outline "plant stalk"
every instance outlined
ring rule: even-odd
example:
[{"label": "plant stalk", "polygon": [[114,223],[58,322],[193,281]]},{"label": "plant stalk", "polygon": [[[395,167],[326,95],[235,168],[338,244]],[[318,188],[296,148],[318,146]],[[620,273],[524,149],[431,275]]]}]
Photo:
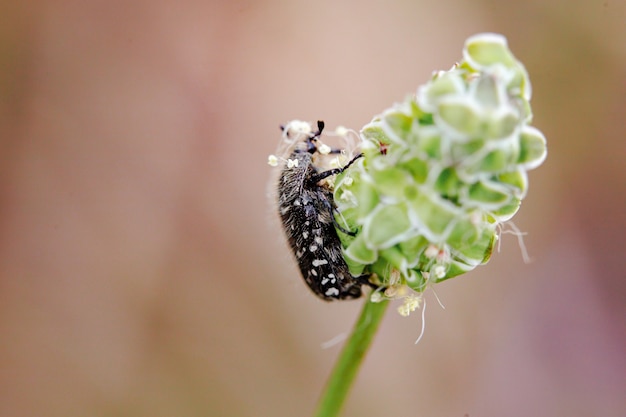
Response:
[{"label": "plant stalk", "polygon": [[354,327],[352,332],[337,361],[318,403],[318,407],[314,415],[316,417],[334,417],[338,416],[350,390],[366,353],[377,330],[389,302],[385,300],[375,303],[371,302],[368,298]]}]

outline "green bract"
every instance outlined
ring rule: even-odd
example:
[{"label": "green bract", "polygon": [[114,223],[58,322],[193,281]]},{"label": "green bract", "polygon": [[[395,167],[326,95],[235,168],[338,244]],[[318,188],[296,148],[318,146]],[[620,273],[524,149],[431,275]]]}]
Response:
[{"label": "green bract", "polygon": [[358,231],[354,237],[340,232],[345,256],[353,274],[376,273],[383,285],[396,285],[399,271],[400,282],[420,292],[430,283],[434,283],[462,274],[489,260],[496,239],[498,224],[508,220],[516,213],[527,190],[527,171],[540,165],[546,157],[546,140],[540,131],[529,125],[532,118],[530,106],[531,87],[525,67],[510,53],[504,36],[493,34],[481,34],[467,39],[461,62],[448,71],[438,73],[411,98],[385,111],[361,129],[363,157],[336,179],[334,197],[339,210],[337,220],[344,228]]}]

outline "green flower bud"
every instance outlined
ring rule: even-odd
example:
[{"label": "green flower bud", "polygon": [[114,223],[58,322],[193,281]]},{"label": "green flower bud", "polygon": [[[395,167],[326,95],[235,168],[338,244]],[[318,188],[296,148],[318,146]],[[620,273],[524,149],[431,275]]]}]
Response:
[{"label": "green flower bud", "polygon": [[[539,130],[529,125],[532,115],[529,104],[531,89],[526,70],[510,51],[504,37],[493,33],[472,36],[466,42],[461,62],[448,71],[436,73],[430,81],[419,88],[416,95],[384,111],[361,130],[363,158],[359,159],[336,179],[334,197],[338,210],[336,221],[343,227],[356,232],[355,237],[340,233],[345,257],[353,274],[374,273],[382,286],[397,289],[405,285],[420,293],[429,285],[463,274],[488,261],[497,238],[498,226],[516,213],[527,190],[527,170],[537,168],[546,157],[546,140]],[[407,315],[414,305],[401,307]],[[399,293],[390,289],[385,295]]]}]

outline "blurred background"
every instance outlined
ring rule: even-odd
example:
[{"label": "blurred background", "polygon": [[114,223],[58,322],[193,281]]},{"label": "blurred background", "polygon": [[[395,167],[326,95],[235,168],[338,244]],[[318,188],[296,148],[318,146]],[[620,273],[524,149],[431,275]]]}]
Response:
[{"label": "blurred background", "polygon": [[516,238],[508,234],[488,265],[435,287],[445,311],[427,294],[426,336],[414,346],[422,324],[418,313],[403,319],[390,307],[345,408],[344,416],[626,416],[626,2],[611,0],[569,1],[250,1],[65,1],[1,2],[0,17],[0,416],[309,416],[342,344],[324,345],[349,331],[363,302],[325,303],[312,295],[302,281],[284,241],[267,194],[272,172],[266,161],[280,140],[278,125],[292,119],[325,120],[329,129],[341,125],[357,128],[426,81],[433,70],[447,69],[460,58],[465,38],[487,30],[504,34],[514,54],[526,65],[533,83],[534,124],[548,136],[548,160],[530,175],[530,192],[514,222],[523,232],[532,263],[525,264]]}]

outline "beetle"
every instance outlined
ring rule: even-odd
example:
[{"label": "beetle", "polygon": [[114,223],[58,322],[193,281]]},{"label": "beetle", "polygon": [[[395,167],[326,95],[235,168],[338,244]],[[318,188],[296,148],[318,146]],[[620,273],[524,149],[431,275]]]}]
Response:
[{"label": "beetle", "polygon": [[[324,180],[329,177],[341,173],[363,155],[358,153],[344,167],[322,170],[316,164],[316,157],[320,152],[318,139],[324,128],[324,121],[317,121],[317,132],[305,131],[297,132],[299,141],[294,148],[280,174],[278,182],[278,210],[286,236],[303,278],[314,294],[327,301],[359,298],[362,294],[362,285],[376,286],[369,282],[368,275],[354,276],[350,273],[342,252],[342,248],[337,229],[347,234],[354,235],[337,224],[334,217],[335,206],[332,189]],[[281,126],[284,135],[290,136],[289,126],[285,127]],[[333,154],[341,151],[325,149]]]}]

